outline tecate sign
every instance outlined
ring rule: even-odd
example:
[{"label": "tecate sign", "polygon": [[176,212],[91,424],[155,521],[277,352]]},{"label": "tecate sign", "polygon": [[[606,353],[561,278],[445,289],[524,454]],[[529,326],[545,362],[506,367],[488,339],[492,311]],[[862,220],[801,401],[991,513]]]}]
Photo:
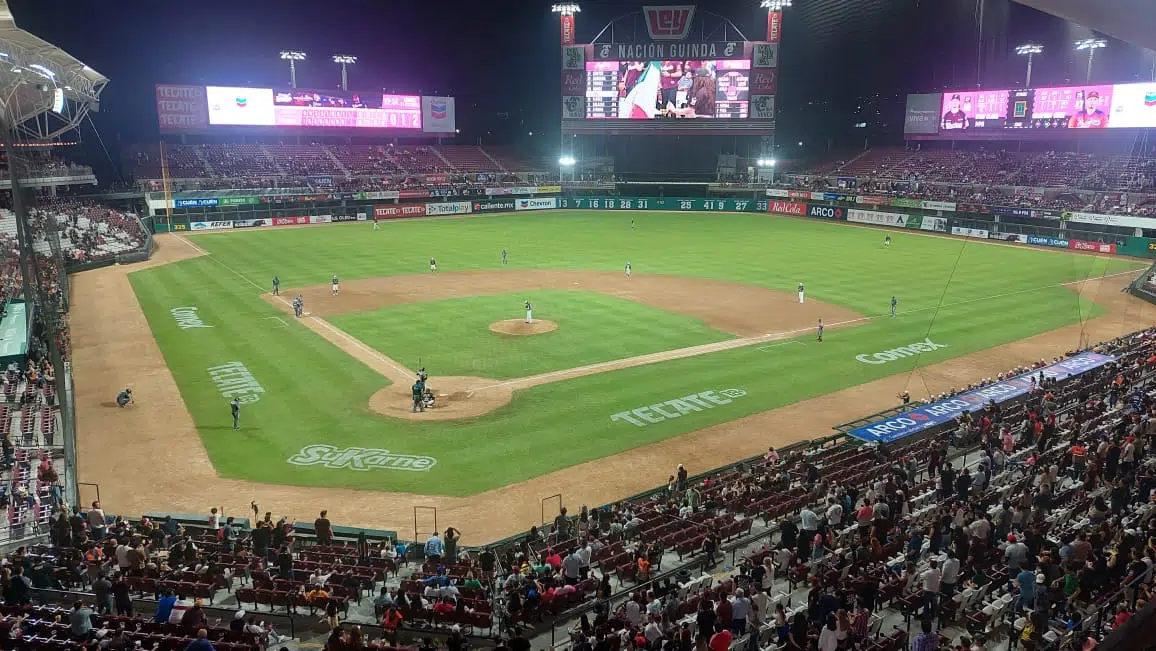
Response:
[{"label": "tecate sign", "polygon": [[807,210],[806,204],[793,202],[771,201],[769,208],[769,212],[782,214],[797,215],[805,215]]},{"label": "tecate sign", "polygon": [[424,216],[426,213],[426,207],[423,203],[416,205],[408,205],[376,206],[374,210],[375,217],[386,218],[416,216]]},{"label": "tecate sign", "polygon": [[557,199],[552,197],[550,198],[540,198],[518,199],[515,206],[516,210],[533,210],[552,209],[557,207]]},{"label": "tecate sign", "polygon": [[739,388],[731,388],[717,391],[706,391],[692,394],[613,414],[609,417],[612,422],[626,422],[638,427],[643,427],[668,420],[730,404],[736,399],[747,395],[746,390]]},{"label": "tecate sign", "polygon": [[287,463],[299,466],[320,466],[333,469],[343,469],[367,472],[372,469],[396,470],[422,472],[429,470],[437,464],[437,460],[431,456],[396,454],[384,449],[362,448],[353,447],[345,449],[323,444],[305,446],[299,452],[288,459]]},{"label": "tecate sign", "polygon": [[872,354],[860,354],[855,357],[858,362],[874,365],[879,365],[900,359],[914,356],[924,353],[947,347],[947,345],[934,343],[929,337],[922,341]]}]

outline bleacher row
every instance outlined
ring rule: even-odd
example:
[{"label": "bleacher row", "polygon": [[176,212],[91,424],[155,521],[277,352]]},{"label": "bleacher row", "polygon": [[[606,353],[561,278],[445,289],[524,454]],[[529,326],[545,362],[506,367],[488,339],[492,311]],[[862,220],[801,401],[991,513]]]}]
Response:
[{"label": "bleacher row", "polygon": [[[169,175],[173,178],[243,178],[285,176],[290,177],[324,175],[342,178],[405,174],[444,173],[497,173],[530,171],[530,164],[515,152],[507,148],[458,145],[331,145],[321,144],[299,145],[273,144],[204,144],[200,145],[173,145],[168,148]],[[126,164],[132,168],[134,179],[161,179],[161,160],[159,151],[151,147],[134,147],[125,150]]]}]

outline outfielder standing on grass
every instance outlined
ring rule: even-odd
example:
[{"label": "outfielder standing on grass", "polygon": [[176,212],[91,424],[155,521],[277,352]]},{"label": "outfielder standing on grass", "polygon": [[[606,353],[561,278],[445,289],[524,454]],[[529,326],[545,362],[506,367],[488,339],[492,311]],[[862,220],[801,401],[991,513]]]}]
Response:
[{"label": "outfielder standing on grass", "polygon": [[628,260],[625,265],[625,274],[628,279],[631,275],[631,264]]},{"label": "outfielder standing on grass", "polygon": [[239,430],[239,401],[235,396],[230,403],[231,414],[233,421],[233,430]]},{"label": "outfielder standing on grass", "polygon": [[504,248],[501,253],[501,258],[503,266],[508,264],[508,256],[507,252]]},{"label": "outfielder standing on grass", "polygon": [[817,332],[817,341],[821,343],[823,340],[823,334],[824,328],[821,317],[818,321]]},{"label": "outfielder standing on grass", "polygon": [[432,257],[431,257],[429,261],[429,268],[431,272],[436,272],[437,270],[437,266],[436,259]]},{"label": "outfielder standing on grass", "polygon": [[373,231],[377,231],[380,230],[379,219],[376,213],[376,211],[373,217]]},{"label": "outfielder standing on grass", "polygon": [[798,295],[799,303],[802,304],[804,303],[805,293],[804,284],[800,282],[798,285]]},{"label": "outfielder standing on grass", "polygon": [[897,298],[894,296],[892,296],[890,304],[890,317],[893,318],[896,316]]}]

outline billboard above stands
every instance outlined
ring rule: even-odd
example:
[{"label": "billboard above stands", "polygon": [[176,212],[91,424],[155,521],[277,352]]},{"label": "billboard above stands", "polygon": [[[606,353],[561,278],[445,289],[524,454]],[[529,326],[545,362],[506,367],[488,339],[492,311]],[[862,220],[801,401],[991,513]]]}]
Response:
[{"label": "billboard above stands", "polygon": [[162,133],[192,132],[205,130],[208,126],[206,91],[204,86],[170,85],[156,85],[156,105],[159,128]]},{"label": "billboard above stands", "polygon": [[422,111],[421,115],[423,131],[427,133],[457,133],[454,97],[444,97],[422,96],[421,101]]},{"label": "billboard above stands", "polygon": [[1074,222],[1108,226],[1117,226],[1133,228],[1152,228],[1156,221],[1151,217],[1146,217],[1122,215],[1114,215],[1080,212],[1063,212],[1063,219]]},{"label": "billboard above stands", "polygon": [[939,94],[908,94],[904,122],[904,134],[937,134],[939,130],[939,122],[941,98]]},{"label": "billboard above stands", "polygon": [[[943,139],[995,139],[1054,138],[1060,133],[1075,135],[1115,129],[1156,128],[1156,81],[1124,84],[1089,84],[1021,89],[968,89],[941,93],[938,114],[938,133],[920,131],[908,128],[908,121],[920,122],[911,114],[905,122],[905,134]],[[908,95],[909,114],[913,99],[920,95]]]}]

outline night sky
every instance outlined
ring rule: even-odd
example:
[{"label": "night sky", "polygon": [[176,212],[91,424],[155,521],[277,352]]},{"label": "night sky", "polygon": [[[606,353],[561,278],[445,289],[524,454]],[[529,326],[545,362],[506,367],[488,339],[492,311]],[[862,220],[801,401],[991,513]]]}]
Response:
[{"label": "night sky", "polygon": [[[284,49],[302,50],[312,57],[297,68],[299,87],[336,88],[340,81],[339,67],[330,60],[332,54],[355,54],[360,60],[350,68],[350,89],[455,95],[463,142],[477,138],[524,144],[557,142],[560,92],[558,22],[547,1],[394,2],[383,0],[331,0],[327,2],[292,0],[199,0],[179,3],[144,0],[77,2],[73,0],[8,0],[19,26],[62,48],[110,78],[95,124],[108,143],[157,140],[153,85],[157,83],[221,85],[288,86],[289,72],[277,53]],[[1081,75],[1082,63],[1070,50],[1071,39],[1091,35],[1087,31],[1005,0],[988,0],[983,52],[977,52],[973,0],[795,0],[796,7],[786,13],[778,104],[780,138],[853,139],[852,123],[867,120],[873,135],[893,133],[906,93],[976,86],[977,54],[983,61],[983,84],[1022,84],[1023,62],[1009,52],[1020,40],[1042,40],[1050,51],[1036,62],[1036,80],[1057,85]],[[750,41],[765,37],[765,13],[755,0],[715,0],[698,7],[729,17]],[[577,22],[578,40],[588,42],[610,19],[639,10],[644,2],[584,1]],[[1113,42],[1095,75],[1103,80],[1130,81],[1145,70],[1139,50]]]}]

